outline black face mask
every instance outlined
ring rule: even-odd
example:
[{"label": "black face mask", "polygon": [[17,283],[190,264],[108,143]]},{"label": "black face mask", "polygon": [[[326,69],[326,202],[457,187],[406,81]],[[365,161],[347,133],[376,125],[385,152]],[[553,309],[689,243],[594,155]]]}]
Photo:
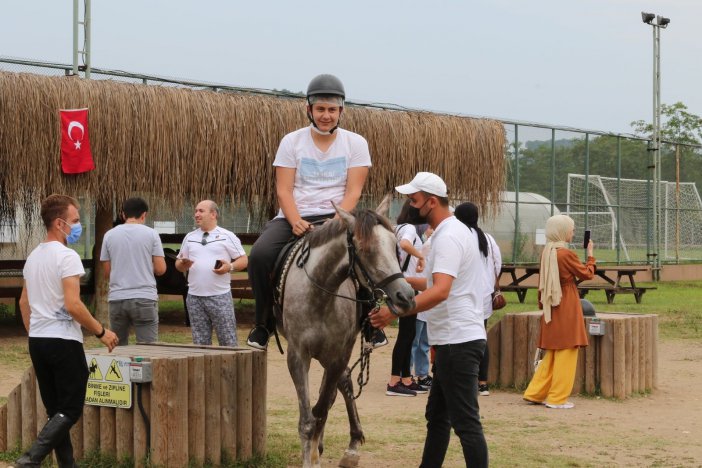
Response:
[{"label": "black face mask", "polygon": [[408,212],[409,223],[414,225],[425,224],[427,223],[427,218],[431,211],[431,210],[425,215],[421,215],[420,212],[421,208],[423,208],[429,200],[428,198],[422,206],[418,208],[410,206]]}]

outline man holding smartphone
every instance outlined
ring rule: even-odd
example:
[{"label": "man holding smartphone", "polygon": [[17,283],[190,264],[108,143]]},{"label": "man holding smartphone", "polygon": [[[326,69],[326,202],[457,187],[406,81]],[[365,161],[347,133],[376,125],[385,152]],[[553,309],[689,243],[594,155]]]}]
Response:
[{"label": "man holding smartphone", "polygon": [[244,270],[248,263],[248,259],[239,239],[234,233],[218,226],[219,209],[214,201],[204,200],[196,205],[194,217],[197,229],[187,234],[184,239],[175,266],[178,271],[188,272],[188,295],[186,301],[192,329],[193,343],[200,345],[212,345],[212,329],[216,330],[219,346],[237,346],[236,323],[231,292],[231,272]]}]

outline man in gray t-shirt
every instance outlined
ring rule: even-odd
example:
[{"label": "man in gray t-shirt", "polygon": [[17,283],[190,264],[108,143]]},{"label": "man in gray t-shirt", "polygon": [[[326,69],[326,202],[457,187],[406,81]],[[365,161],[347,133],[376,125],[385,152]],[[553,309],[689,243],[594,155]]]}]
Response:
[{"label": "man in gray t-shirt", "polygon": [[155,342],[158,338],[158,298],[155,275],[162,275],[166,270],[163,248],[158,233],[154,230],[144,225],[148,209],[147,203],[142,198],[130,198],[124,202],[122,209],[124,223],[113,228],[105,234],[100,257],[106,274],[109,278],[109,292],[108,297],[110,326],[119,338],[120,345],[128,345],[129,325],[134,325],[137,342]]}]

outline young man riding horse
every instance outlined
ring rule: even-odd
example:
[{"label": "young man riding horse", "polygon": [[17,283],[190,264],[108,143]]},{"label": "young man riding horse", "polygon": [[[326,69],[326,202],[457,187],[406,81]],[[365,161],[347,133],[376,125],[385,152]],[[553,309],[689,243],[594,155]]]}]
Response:
[{"label": "young man riding horse", "polygon": [[266,225],[250,252],[248,272],[255,299],[255,326],[248,336],[247,345],[266,350],[270,334],[275,328],[272,310],[273,286],[271,278],[276,260],[280,252],[293,236],[300,237],[313,229],[315,224],[334,217],[336,213],[332,202],[344,210],[351,211],[356,207],[371,164],[367,141],[358,134],[339,128],[340,118],[344,110],[345,91],[342,82],[333,75],[325,74],[316,77],[309,83],[307,94],[307,115],[311,124],[286,135],[281,142],[273,164],[276,171],[276,191],[280,209],[278,215]]}]

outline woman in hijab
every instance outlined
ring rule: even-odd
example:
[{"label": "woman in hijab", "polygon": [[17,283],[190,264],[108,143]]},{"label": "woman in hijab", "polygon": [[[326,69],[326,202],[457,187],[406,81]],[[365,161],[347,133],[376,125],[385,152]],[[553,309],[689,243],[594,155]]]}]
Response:
[{"label": "woman in hijab", "polygon": [[575,227],[572,219],[565,215],[555,215],[546,221],[546,235],[547,243],[542,253],[541,260],[539,288],[539,305],[543,312],[540,327],[539,348],[545,350],[544,356],[523,396],[526,401],[533,404],[545,404],[548,408],[559,409],[568,409],[574,407],[573,403],[567,401],[573,386],[577,364],[579,347],[587,346],[588,342],[576,279],[585,280],[593,279],[596,267],[593,253],[594,245],[591,240],[587,247],[587,262],[583,265],[576,253],[568,249],[568,244],[572,241]]}]

